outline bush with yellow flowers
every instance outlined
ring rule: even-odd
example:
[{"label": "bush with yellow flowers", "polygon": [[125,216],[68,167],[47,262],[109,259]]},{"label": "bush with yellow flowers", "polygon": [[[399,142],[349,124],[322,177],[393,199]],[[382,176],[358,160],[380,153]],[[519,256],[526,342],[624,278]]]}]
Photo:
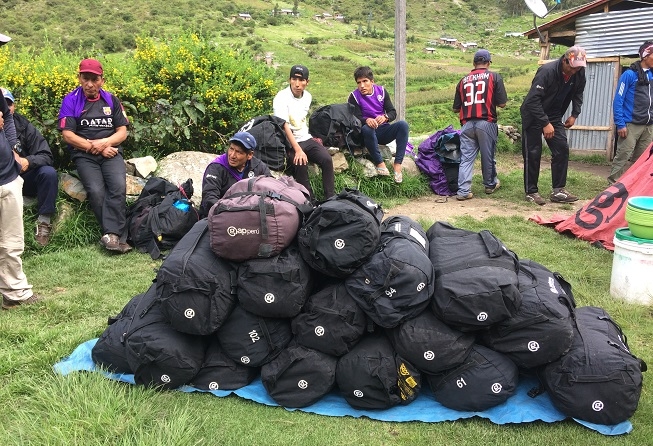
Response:
[{"label": "bush with yellow flowers", "polygon": [[57,167],[66,166],[68,158],[57,128],[57,117],[62,98],[77,86],[77,67],[80,60],[86,57],[96,58],[103,63],[106,82],[104,88],[118,97],[122,102],[130,121],[129,137],[123,145],[125,157],[151,155],[159,158],[176,151],[191,150],[221,152],[228,137],[252,117],[270,112],[275,89],[270,68],[263,63],[255,61],[250,53],[222,46],[195,33],[185,33],[161,42],[148,37],[137,38],[137,47],[134,52],[124,55],[76,54],[46,46],[37,54],[31,51],[12,53],[8,44],[0,48],[0,85],[11,90],[16,98],[16,111],[26,116],[44,135],[53,149]]}]

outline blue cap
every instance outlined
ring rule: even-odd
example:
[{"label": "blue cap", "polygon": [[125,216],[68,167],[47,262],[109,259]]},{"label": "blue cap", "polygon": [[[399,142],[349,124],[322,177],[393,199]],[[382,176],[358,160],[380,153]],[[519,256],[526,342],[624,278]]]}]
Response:
[{"label": "blue cap", "polygon": [[232,136],[229,140],[229,142],[235,141],[240,143],[247,151],[253,151],[257,144],[255,138],[250,133],[246,132],[238,132]]},{"label": "blue cap", "polygon": [[474,58],[474,63],[484,63],[491,62],[491,56],[488,50],[484,49],[480,49],[475,53]]},{"label": "blue cap", "polygon": [[4,98],[8,99],[13,103],[15,103],[15,99],[11,92],[8,90],[4,88],[0,88],[4,97]]}]

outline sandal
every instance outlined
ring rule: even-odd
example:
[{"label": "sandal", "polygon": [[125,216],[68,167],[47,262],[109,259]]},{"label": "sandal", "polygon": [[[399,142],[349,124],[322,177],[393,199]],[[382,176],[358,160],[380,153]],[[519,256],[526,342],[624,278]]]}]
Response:
[{"label": "sandal", "polygon": [[377,175],[384,176],[388,176],[390,175],[389,170],[385,167],[375,167]]},{"label": "sandal", "polygon": [[403,177],[402,172],[396,172],[395,170],[394,175],[394,179],[395,183],[399,184],[402,183],[403,179]]}]

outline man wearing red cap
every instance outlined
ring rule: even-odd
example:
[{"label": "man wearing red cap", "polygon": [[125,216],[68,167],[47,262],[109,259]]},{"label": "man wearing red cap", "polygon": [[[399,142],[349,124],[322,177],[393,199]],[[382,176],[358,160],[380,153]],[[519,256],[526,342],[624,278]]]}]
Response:
[{"label": "man wearing red cap", "polygon": [[653,69],[653,41],[646,41],[640,46],[639,51],[640,60],[633,63],[620,77],[613,103],[613,116],[618,136],[616,152],[608,180],[612,184],[641,156],[653,139]]},{"label": "man wearing red cap", "polygon": [[121,103],[114,95],[102,89],[105,81],[101,63],[94,59],[83,59],[79,65],[78,78],[80,86],[64,97],[59,113],[59,128],[71,154],[71,158],[75,164],[81,181],[88,195],[89,203],[103,231],[100,242],[107,250],[121,253],[128,252],[131,248],[126,242],[127,233],[126,222],[126,170],[120,145],[127,138],[127,127],[129,123]]},{"label": "man wearing red cap", "polygon": [[[524,181],[526,201],[541,205],[547,203],[539,193],[538,185],[543,135],[551,152],[552,191],[549,197],[552,202],[561,203],[570,203],[578,200],[578,197],[570,193],[566,188],[569,152],[566,129],[572,127],[581,111],[586,80],[585,75],[586,51],[580,46],[572,46],[556,61],[544,64],[538,68],[529,91],[520,108],[522,123],[522,152],[524,160]],[[571,103],[571,114],[563,123],[562,118]]]}]

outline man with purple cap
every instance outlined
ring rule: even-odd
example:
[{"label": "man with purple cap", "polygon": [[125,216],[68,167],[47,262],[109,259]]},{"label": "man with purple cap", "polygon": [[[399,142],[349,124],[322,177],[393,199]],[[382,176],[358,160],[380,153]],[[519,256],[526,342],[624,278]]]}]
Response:
[{"label": "man with purple cap", "polygon": [[492,194],[501,186],[497,175],[495,155],[498,132],[496,107],[505,107],[507,100],[506,90],[501,76],[497,73],[490,71],[491,55],[486,49],[480,49],[475,53],[473,61],[474,69],[459,81],[456,87],[453,106],[453,111],[458,113],[462,127],[460,135],[460,143],[461,157],[459,169],[457,198],[460,202],[474,197],[471,191],[474,161],[480,150],[483,182],[486,194]]},{"label": "man with purple cap", "polygon": [[78,79],[80,86],[64,97],[59,113],[59,129],[62,133],[63,140],[67,143],[71,158],[75,165],[81,181],[88,195],[89,204],[103,232],[100,243],[107,250],[120,253],[131,251],[131,246],[126,243],[127,234],[126,219],[126,169],[120,144],[127,138],[128,119],[121,103],[117,97],[101,88],[105,83],[102,64],[96,59],[85,59],[80,62],[78,73]]},{"label": "man with purple cap", "polygon": [[[34,294],[23,270],[21,256],[24,250],[23,203],[23,197],[22,192],[23,180],[20,175],[21,165],[18,160],[19,156],[12,151],[16,143],[15,129],[13,125],[13,118],[5,101],[0,99],[0,266],[0,292],[2,296],[2,309],[7,310],[16,308],[22,305],[35,303],[41,300],[40,296]],[[4,35],[0,34],[0,46],[6,43],[11,39]],[[9,121],[13,130],[13,139],[7,134]]]},{"label": "man with purple cap", "polygon": [[[572,127],[581,111],[586,80],[585,75],[586,51],[580,46],[571,46],[558,60],[539,66],[531,86],[520,108],[522,123],[522,153],[524,161],[524,181],[526,201],[541,205],[547,203],[539,193],[538,183],[542,150],[542,135],[546,140],[551,152],[552,191],[549,197],[551,202],[562,203],[569,203],[577,201],[578,197],[569,192],[566,188],[569,154],[569,147],[567,139],[566,129]],[[571,114],[563,123],[562,118],[571,103]]]},{"label": "man with purple cap", "polygon": [[200,214],[202,218],[207,217],[210,209],[227,191],[231,186],[242,179],[250,178],[261,175],[271,176],[270,170],[264,162],[253,156],[257,144],[255,139],[249,132],[236,132],[229,140],[230,144],[226,153],[220,155],[209,164],[204,172],[202,184],[202,198],[200,208]]},{"label": "man with purple cap", "polygon": [[640,46],[639,51],[640,60],[633,63],[620,77],[613,103],[613,116],[618,135],[616,151],[608,181],[613,184],[642,154],[653,140],[653,69],[653,41],[646,41]]}]

